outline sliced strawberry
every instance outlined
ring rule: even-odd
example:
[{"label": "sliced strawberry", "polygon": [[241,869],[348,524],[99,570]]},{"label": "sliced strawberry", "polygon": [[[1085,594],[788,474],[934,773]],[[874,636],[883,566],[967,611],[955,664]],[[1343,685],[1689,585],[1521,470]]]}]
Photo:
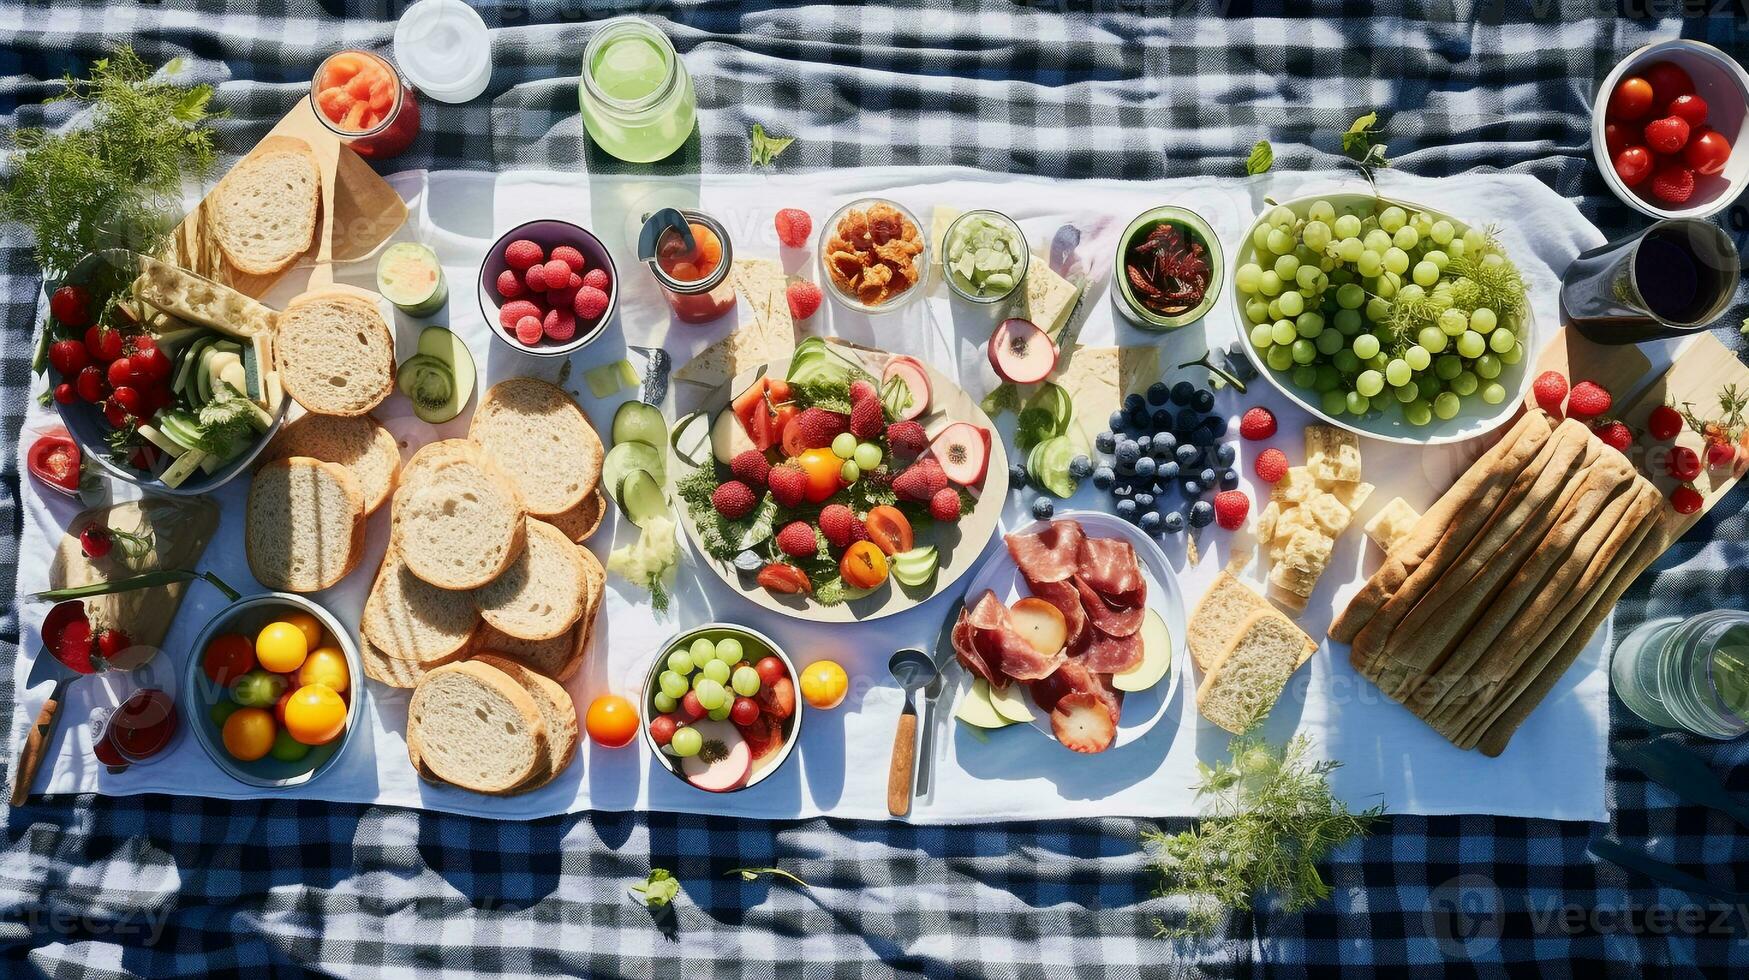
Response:
[{"label": "sliced strawberry", "polygon": [[787,594],[811,594],[811,583],[805,572],[795,566],[779,562],[765,564],[756,577],[759,585],[773,592]]},{"label": "sliced strawberry", "polygon": [[1109,748],[1115,740],[1115,723],[1108,704],[1094,693],[1079,691],[1060,697],[1051,713],[1052,728],[1059,742],[1071,750],[1084,753],[1097,753]]}]

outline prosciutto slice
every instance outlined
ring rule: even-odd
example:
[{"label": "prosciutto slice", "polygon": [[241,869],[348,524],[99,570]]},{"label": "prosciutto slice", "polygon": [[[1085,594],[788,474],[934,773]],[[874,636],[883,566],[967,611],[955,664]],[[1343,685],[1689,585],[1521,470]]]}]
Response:
[{"label": "prosciutto slice", "polygon": [[1144,653],[1140,631],[1124,636],[1113,636],[1095,627],[1088,627],[1078,642],[1070,645],[1069,652],[1072,658],[1078,661],[1088,670],[1100,674],[1120,674],[1141,664]]},{"label": "prosciutto slice", "polygon": [[1133,548],[1129,542],[1114,538],[1089,538],[1084,536],[1078,545],[1076,574],[1112,605],[1125,608],[1143,606],[1146,599],[1146,584]]},{"label": "prosciutto slice", "polygon": [[966,611],[963,607],[951,632],[951,640],[958,662],[970,673],[997,687],[1005,687],[1008,682],[1007,678],[994,672],[974,643],[976,629],[969,623]]},{"label": "prosciutto slice", "polygon": [[[1129,636],[1138,632],[1147,608],[1141,604],[1125,607],[1114,606],[1083,577],[1077,574],[1072,581],[1079,593],[1082,606],[1092,626],[1111,636],[1118,637]],[[1145,596],[1145,586],[1142,592]]]},{"label": "prosciutto slice", "polygon": [[1028,580],[1028,585],[1033,596],[1049,603],[1062,612],[1067,630],[1068,643],[1071,647],[1080,640],[1087,625],[1086,615],[1082,607],[1079,593],[1071,582],[1041,582]]},{"label": "prosciutto slice", "polygon": [[1016,565],[1029,582],[1062,582],[1074,575],[1079,565],[1082,545],[1086,538],[1078,522],[1071,519],[1054,520],[1045,530],[1032,534],[1010,534],[1005,536],[1005,542]]},{"label": "prosciutto slice", "polygon": [[1114,725],[1118,722],[1121,714],[1122,694],[1109,686],[1106,678],[1090,670],[1078,660],[1070,659],[1057,668],[1051,675],[1028,685],[1029,692],[1040,708],[1048,712],[1053,710],[1060,699],[1070,693],[1081,692],[1092,693],[1104,700],[1110,707]]},{"label": "prosciutto slice", "polygon": [[1061,651],[1048,655],[1041,654],[1014,628],[1007,607],[988,589],[966,615],[966,624],[971,630],[969,642],[976,659],[982,662],[988,672],[979,674],[997,687],[1005,687],[1008,680],[1032,681],[1048,676],[1067,660],[1067,654]]}]

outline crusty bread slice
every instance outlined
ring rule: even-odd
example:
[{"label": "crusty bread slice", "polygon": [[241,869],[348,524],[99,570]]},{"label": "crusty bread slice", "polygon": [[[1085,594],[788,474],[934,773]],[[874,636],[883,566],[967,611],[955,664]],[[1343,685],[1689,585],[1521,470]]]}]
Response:
[{"label": "crusty bread slice", "polygon": [[526,513],[520,495],[491,462],[457,446],[439,451],[408,466],[403,486],[393,497],[391,527],[391,545],[414,574],[440,588],[455,590],[478,588],[498,578],[522,552],[526,535]]},{"label": "crusty bread slice", "polygon": [[515,660],[561,683],[567,682],[576,672],[587,655],[595,624],[605,597],[605,570],[595,556],[585,548],[578,547],[579,555],[583,562],[589,583],[586,593],[587,607],[583,615],[569,633],[547,640],[529,641],[507,635],[484,623],[475,635],[471,649],[475,652],[496,652]]},{"label": "crusty bread slice", "polygon": [[473,591],[474,601],[482,618],[501,632],[527,640],[540,640],[564,636],[586,611],[588,582],[584,566],[578,554],[580,549],[556,528],[532,517],[526,519],[525,546],[515,561],[495,580]]},{"label": "crusty bread slice", "polygon": [[1223,650],[1229,646],[1238,633],[1239,627],[1255,612],[1270,608],[1268,602],[1254,590],[1226,571],[1222,571],[1196,607],[1187,624],[1187,646],[1198,669],[1207,673]]},{"label": "crusty bread slice", "polygon": [[495,383],[480,400],[470,424],[469,436],[510,475],[522,493],[532,515],[558,515],[580,504],[598,486],[604,452],[600,438],[574,400],[561,388],[538,379],[521,377]]},{"label": "crusty bread slice", "polygon": [[549,758],[543,716],[534,699],[520,683],[497,668],[475,661],[465,661],[432,668],[418,684],[408,704],[406,739],[410,757],[444,781],[475,792],[500,793],[521,785]]},{"label": "crusty bread slice", "polygon": [[212,231],[227,260],[238,270],[253,275],[268,275],[282,271],[310,247],[315,237],[322,179],[314,153],[305,141],[291,137],[270,136],[230,171],[209,196]]},{"label": "crusty bread slice", "polygon": [[463,659],[465,652],[431,663],[388,657],[365,638],[360,639],[360,652],[366,676],[390,687],[409,689],[416,687],[429,669]]},{"label": "crusty bread slice", "polygon": [[376,306],[361,297],[340,291],[318,290],[298,297],[278,316],[279,326],[275,340],[275,360],[284,390],[308,411],[331,415],[353,416],[365,414],[386,398],[393,389],[395,368],[393,335]]},{"label": "crusty bread slice", "polygon": [[252,573],[267,588],[302,593],[318,591],[333,586],[346,577],[362,559],[366,532],[364,497],[355,477],[343,466],[307,457],[295,456],[268,464],[257,472],[251,484],[245,511],[245,551]]},{"label": "crusty bread slice", "polygon": [[1204,718],[1233,733],[1245,733],[1270,712],[1301,659],[1310,638],[1286,616],[1271,608],[1254,612],[1242,622],[1233,640],[1220,654],[1197,691],[1197,705]]},{"label": "crusty bread slice", "polygon": [[391,549],[385,556],[365,604],[360,623],[361,634],[385,657],[434,666],[463,655],[481,623],[466,593],[448,591],[432,585],[414,575]]},{"label": "crusty bread slice", "polygon": [[342,417],[307,413],[282,427],[263,454],[262,463],[295,456],[306,456],[341,465],[351,471],[363,492],[367,514],[375,512],[389,497],[394,488],[401,465],[399,448],[395,436],[372,415]]},{"label": "crusty bread slice", "polygon": [[576,706],[567,691],[557,682],[512,660],[487,653],[477,655],[476,660],[499,669],[522,685],[534,700],[541,713],[546,732],[547,756],[545,765],[536,767],[536,771],[515,792],[529,792],[545,785],[564,771],[573,760],[578,746],[580,725]]},{"label": "crusty bread slice", "polygon": [[591,537],[600,525],[606,509],[604,496],[599,486],[576,506],[558,514],[545,516],[541,518],[564,532],[572,541],[580,543]]}]

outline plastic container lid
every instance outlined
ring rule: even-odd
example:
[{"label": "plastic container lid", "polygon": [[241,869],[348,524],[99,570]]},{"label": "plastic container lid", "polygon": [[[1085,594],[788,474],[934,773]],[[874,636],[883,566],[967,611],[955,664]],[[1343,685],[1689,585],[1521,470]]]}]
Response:
[{"label": "plastic container lid", "polygon": [[420,0],[405,11],[398,21],[394,36],[394,53],[397,66],[419,92],[431,98],[448,103],[464,103],[480,95],[489,83],[492,70],[491,44],[488,29],[479,14],[461,0]]}]

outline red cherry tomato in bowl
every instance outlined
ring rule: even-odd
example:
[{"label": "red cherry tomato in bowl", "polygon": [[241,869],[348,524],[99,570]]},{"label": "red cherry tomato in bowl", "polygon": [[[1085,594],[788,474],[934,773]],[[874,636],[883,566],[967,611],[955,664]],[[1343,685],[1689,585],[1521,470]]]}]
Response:
[{"label": "red cherry tomato in bowl", "polygon": [[1693,127],[1698,127],[1706,122],[1708,111],[1707,103],[1700,96],[1690,93],[1677,96],[1671,100],[1667,108],[1667,113],[1685,120]]},{"label": "red cherry tomato in bowl", "polygon": [[1612,121],[1605,124],[1605,136],[1606,150],[1611,158],[1627,147],[1632,139],[1636,138],[1636,134],[1628,126]]},{"label": "red cherry tomato in bowl", "polygon": [[1644,77],[1630,76],[1621,80],[1610,95],[1607,108],[1607,118],[1621,120],[1637,120],[1644,117],[1652,110],[1654,94],[1653,87]]},{"label": "red cherry tomato in bowl", "polygon": [[1731,147],[1727,139],[1716,131],[1708,129],[1691,139],[1683,151],[1683,160],[1700,175],[1717,175],[1723,171],[1731,155]]},{"label": "red cherry tomato in bowl", "polygon": [[1651,173],[1653,166],[1652,156],[1646,148],[1639,146],[1628,146],[1613,157],[1613,165],[1617,175],[1626,186],[1635,187],[1644,182]]},{"label": "red cherry tomato in bowl", "polygon": [[1671,62],[1658,62],[1646,68],[1639,75],[1649,83],[1652,91],[1652,105],[1660,108],[1668,106],[1673,100],[1682,95],[1692,94],[1695,90],[1693,81],[1685,70]]}]

